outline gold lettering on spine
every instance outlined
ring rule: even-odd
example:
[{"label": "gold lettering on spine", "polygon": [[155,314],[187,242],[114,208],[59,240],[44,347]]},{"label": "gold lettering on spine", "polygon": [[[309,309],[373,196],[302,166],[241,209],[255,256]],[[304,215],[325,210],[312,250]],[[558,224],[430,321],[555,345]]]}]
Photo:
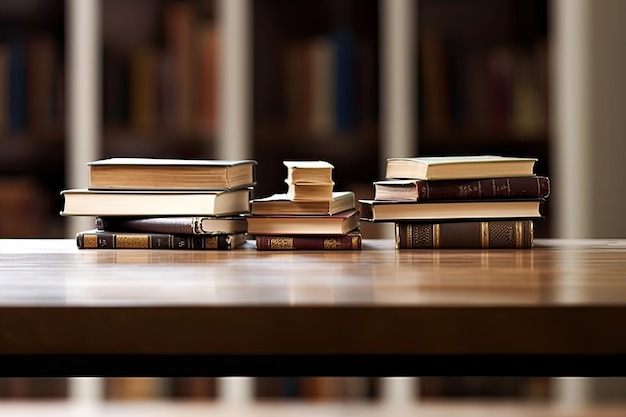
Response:
[{"label": "gold lettering on spine", "polygon": [[487,222],[480,222],[481,236],[481,247],[484,248],[489,248],[489,223]]},{"label": "gold lettering on spine", "polygon": [[336,238],[329,238],[323,240],[323,248],[326,249],[336,249],[340,247],[340,239]]},{"label": "gold lettering on spine", "polygon": [[217,249],[218,247],[218,237],[216,236],[210,236],[205,239],[205,243],[206,249]]},{"label": "gold lettering on spine", "polygon": [[116,248],[149,248],[149,235],[128,236],[124,236],[116,235]]},{"label": "gold lettering on spine", "polygon": [[515,248],[519,248],[523,246],[523,222],[521,221],[516,221],[515,224],[515,237],[514,235],[515,243]]},{"label": "gold lettering on spine", "polygon": [[534,245],[534,223],[531,219],[531,221],[529,221],[529,231],[530,245],[531,249]]},{"label": "gold lettering on spine", "polygon": [[271,249],[294,249],[293,242],[293,238],[270,238],[269,241],[269,245]]},{"label": "gold lettering on spine", "polygon": [[85,248],[97,248],[98,246],[98,239],[96,235],[83,235],[83,243]]},{"label": "gold lettering on spine", "polygon": [[439,224],[433,224],[433,229],[432,227],[433,235],[433,247],[437,249],[440,248],[441,229],[441,225]]},{"label": "gold lettering on spine", "polygon": [[413,246],[413,224],[405,224],[406,229],[407,247],[412,248]]},{"label": "gold lettering on spine", "polygon": [[351,248],[353,249],[357,249],[361,246],[359,244],[360,240],[360,237],[356,236],[353,236],[351,239]]}]

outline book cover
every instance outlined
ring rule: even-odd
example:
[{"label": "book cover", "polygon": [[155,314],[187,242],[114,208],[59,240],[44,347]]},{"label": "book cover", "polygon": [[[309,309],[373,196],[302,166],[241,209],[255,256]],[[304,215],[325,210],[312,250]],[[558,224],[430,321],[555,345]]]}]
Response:
[{"label": "book cover", "polygon": [[386,164],[386,179],[411,179],[434,180],[480,178],[496,178],[526,176],[534,176],[534,166],[537,161],[537,158],[510,157],[495,155],[468,155],[464,156],[443,156],[400,158],[388,158]]},{"label": "book cover", "polygon": [[269,197],[254,199],[251,202],[251,213],[254,215],[330,215],[338,213],[354,208],[356,204],[355,194],[351,191],[337,191],[332,193],[332,198],[328,200],[293,200],[286,194],[275,194]]},{"label": "book cover", "polygon": [[406,201],[359,200],[361,215],[361,220],[366,220],[371,222],[402,221],[418,220],[423,221],[501,219],[505,218],[512,219],[530,219],[543,217],[544,200],[515,200],[499,199],[501,200],[443,201],[428,201],[424,202]]},{"label": "book cover", "polygon": [[275,235],[344,235],[360,226],[358,210],[353,209],[332,215],[279,215],[257,216],[253,215],[247,218],[248,222],[248,234],[252,236]]},{"label": "book cover", "polygon": [[332,177],[334,166],[328,162],[322,161],[283,161],[283,163],[287,168],[287,176],[285,182],[289,184],[334,184]]},{"label": "book cover", "polygon": [[435,200],[456,200],[502,198],[547,198],[550,193],[550,181],[548,177],[542,176],[496,178],[468,180],[440,180],[436,181],[418,180],[383,180],[374,182],[375,193],[374,200],[403,200],[412,201]]},{"label": "book cover", "polygon": [[245,242],[245,233],[214,235],[186,235],[155,233],[127,232],[113,232],[94,229],[76,233],[77,248],[82,249],[177,249],[200,250],[229,250],[234,249]]},{"label": "book cover", "polygon": [[343,236],[274,236],[266,235],[264,236],[256,235],[256,246],[257,250],[361,250],[362,236],[360,230],[355,230]]},{"label": "book cover", "polygon": [[78,189],[68,189],[61,192],[63,199],[62,216],[185,216],[221,216],[248,213],[251,189],[206,192],[194,191],[122,191]]},{"label": "book cover", "polygon": [[226,216],[222,217],[212,216],[179,216],[157,217],[128,217],[120,216],[100,217],[96,217],[96,228],[102,230],[124,232],[145,232],[162,233],[185,234],[220,234],[243,233],[247,232],[247,219],[243,216]]},{"label": "book cover", "polygon": [[219,190],[241,188],[255,185],[256,177],[256,161],[252,160],[189,159],[141,158],[108,158],[87,163],[89,175],[89,189],[180,189]]},{"label": "book cover", "polygon": [[314,183],[288,183],[288,188],[287,195],[290,200],[318,200],[327,201],[332,200],[334,184],[332,183],[328,184]]},{"label": "book cover", "polygon": [[490,249],[519,249],[532,248],[534,243],[533,226],[533,220],[507,220],[501,221],[449,222],[436,223],[406,222],[396,222],[395,227],[395,243],[396,249]]}]

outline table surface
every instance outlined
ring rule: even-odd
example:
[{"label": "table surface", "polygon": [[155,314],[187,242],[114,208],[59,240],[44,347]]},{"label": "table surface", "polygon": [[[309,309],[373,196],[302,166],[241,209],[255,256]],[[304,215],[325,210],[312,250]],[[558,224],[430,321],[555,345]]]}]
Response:
[{"label": "table surface", "polygon": [[[575,364],[582,358],[619,357],[626,354],[626,240],[536,240],[535,248],[524,250],[395,250],[392,240],[365,240],[361,251],[257,251],[251,242],[234,251],[135,250],[78,250],[74,240],[0,239],[0,360],[6,372],[20,374],[29,360],[44,370],[71,369],[83,373],[125,372],[129,365],[139,374],[159,374],[154,367],[166,358],[177,358],[165,372],[173,369],[218,375],[250,371],[262,374],[280,365],[281,372],[314,373],[321,357],[327,365],[324,372],[350,373],[367,363],[377,365],[390,374],[412,373],[443,361],[473,369],[465,360],[470,357],[510,366],[511,357],[542,357],[554,365],[549,372],[565,372],[559,367]],[[622,365],[610,368],[619,374],[626,368]],[[101,358],[100,366],[84,358]],[[272,357],[272,365],[257,366]],[[116,368],[116,358],[127,360]]]}]

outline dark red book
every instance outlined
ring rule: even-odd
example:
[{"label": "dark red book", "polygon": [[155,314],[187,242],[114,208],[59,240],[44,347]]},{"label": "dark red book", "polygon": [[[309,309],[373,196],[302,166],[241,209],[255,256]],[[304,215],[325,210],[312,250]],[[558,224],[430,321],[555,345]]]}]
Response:
[{"label": "dark red book", "polygon": [[493,178],[483,179],[430,180],[399,180],[389,179],[374,182],[375,193],[374,200],[402,200],[411,201],[434,200],[489,199],[546,199],[550,193],[550,181],[548,177],[542,176],[529,176],[527,177]]},{"label": "dark red book", "polygon": [[95,229],[86,231],[79,232],[75,235],[78,249],[175,249],[198,250],[231,250],[245,243],[245,233],[210,235],[183,235],[145,232],[114,232]]},{"label": "dark red book", "polygon": [[534,243],[533,220],[494,220],[488,221],[433,223],[423,223],[399,222],[395,224],[395,241],[396,249],[517,249],[532,248]]},{"label": "dark red book", "polygon": [[272,236],[268,235],[262,236],[256,236],[256,244],[257,250],[361,250],[362,236],[360,230],[355,230],[343,236]]}]

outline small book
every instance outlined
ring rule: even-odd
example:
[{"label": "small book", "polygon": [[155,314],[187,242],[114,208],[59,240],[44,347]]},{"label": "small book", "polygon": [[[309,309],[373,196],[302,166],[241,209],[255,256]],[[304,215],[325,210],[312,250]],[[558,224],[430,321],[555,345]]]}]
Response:
[{"label": "small book", "polygon": [[283,161],[283,163],[287,168],[287,175],[286,182],[295,184],[300,183],[310,183],[331,184],[333,183],[332,176],[334,166],[328,162],[322,161]]},{"label": "small book", "polygon": [[522,219],[543,218],[544,200],[508,200],[502,199],[498,200],[453,201],[437,202],[432,201],[422,202],[366,200],[359,200],[361,215],[361,220],[366,220],[372,222],[408,221],[465,220],[495,219],[509,218]]},{"label": "small book", "polygon": [[114,232],[94,229],[76,233],[77,248],[82,249],[177,249],[200,250],[232,250],[246,242],[246,233],[211,235],[192,235],[153,233],[131,232]]},{"label": "small book", "polygon": [[360,226],[359,217],[359,211],[355,209],[350,210],[332,215],[290,215],[252,216],[248,217],[248,234],[253,236],[272,235],[330,235],[334,236],[339,235],[344,235]]},{"label": "small book", "polygon": [[380,180],[373,183],[375,190],[374,200],[402,200],[409,201],[442,200],[494,199],[503,198],[514,199],[547,198],[550,193],[550,183],[549,178],[542,176],[532,176],[528,177],[517,177],[501,178],[454,180],[437,180],[433,181],[423,180]]},{"label": "small book", "polygon": [[180,216],[158,217],[137,217],[112,216],[108,217],[96,217],[96,228],[102,230],[122,232],[144,232],[161,233],[184,234],[224,234],[245,233],[247,230],[247,222],[244,216],[223,217],[209,216]]},{"label": "small book", "polygon": [[143,158],[108,158],[87,163],[89,175],[89,184],[87,188],[94,189],[131,189],[213,190],[219,190],[250,187],[255,184],[255,176],[256,160],[207,160]]},{"label": "small book", "polygon": [[289,183],[288,186],[287,197],[291,200],[318,200],[327,201],[333,199],[333,191],[334,183],[327,184],[309,183]]},{"label": "small book", "polygon": [[221,216],[245,213],[249,212],[250,189],[243,189],[228,191],[215,191],[211,192],[189,191],[125,191],[77,189],[68,189],[61,192],[63,199],[63,207],[60,214],[64,216]]},{"label": "small book", "polygon": [[268,235],[255,237],[257,250],[360,250],[362,243],[362,232],[358,229],[341,236],[272,236]]},{"label": "small book", "polygon": [[446,156],[399,158],[388,158],[386,164],[386,179],[411,179],[434,180],[480,178],[502,178],[507,177],[530,176],[534,175],[534,167],[537,158],[510,157],[491,155],[479,155],[477,156]]},{"label": "small book", "polygon": [[275,194],[269,197],[254,199],[251,202],[251,213],[254,215],[331,215],[355,208],[356,200],[354,193],[351,191],[338,191],[332,193],[332,198],[328,200],[320,200],[316,201],[310,200],[291,200],[287,194]]},{"label": "small book", "polygon": [[430,223],[423,223],[399,222],[395,224],[395,243],[396,249],[518,249],[532,248],[534,243],[533,226],[533,220],[515,220],[493,221]]}]

